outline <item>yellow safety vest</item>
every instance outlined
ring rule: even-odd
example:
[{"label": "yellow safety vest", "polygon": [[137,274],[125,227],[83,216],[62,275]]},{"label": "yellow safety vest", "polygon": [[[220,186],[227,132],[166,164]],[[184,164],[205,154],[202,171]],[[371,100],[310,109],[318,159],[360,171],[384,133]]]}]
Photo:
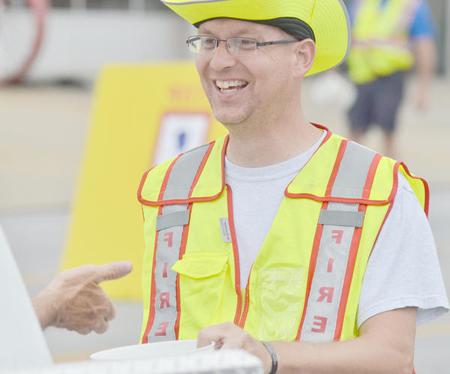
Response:
[{"label": "yellow safety vest", "polygon": [[396,72],[409,70],[413,66],[414,60],[409,44],[409,29],[419,2],[415,0],[389,0],[385,6],[381,7],[381,0],[354,0],[358,1],[355,20],[352,32],[353,38],[351,51],[348,58],[349,76],[356,84],[363,84],[374,80],[379,77],[390,75]]},{"label": "yellow safety vest", "polygon": [[355,143],[328,132],[327,137],[310,160],[289,185],[274,222],[252,267],[245,290],[241,288],[239,250],[235,232],[231,188],[225,184],[224,160],[228,138],[221,139],[183,154],[154,168],[145,174],[139,188],[138,197],[143,206],[145,238],[146,247],[143,267],[144,313],[141,343],[180,339],[195,339],[202,328],[232,320],[259,340],[305,341],[326,342],[351,339],[358,335],[357,313],[363,279],[368,260],[377,237],[390,210],[396,194],[399,170],[408,179],[424,209],[428,209],[427,182],[410,174],[405,166]]}]

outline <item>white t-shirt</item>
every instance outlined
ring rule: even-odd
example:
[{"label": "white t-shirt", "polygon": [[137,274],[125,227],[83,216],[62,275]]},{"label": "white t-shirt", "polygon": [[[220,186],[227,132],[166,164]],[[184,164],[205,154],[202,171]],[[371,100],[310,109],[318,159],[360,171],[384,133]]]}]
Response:
[{"label": "white t-shirt", "polygon": [[[363,284],[358,313],[358,326],[374,315],[387,311],[404,307],[418,307],[417,319],[418,323],[427,322],[448,311],[449,305],[442,277],[433,236],[427,218],[406,179],[400,174],[398,192],[391,211],[378,238],[368,264]],[[233,192],[233,205],[236,234],[240,252],[241,286],[245,287],[250,269],[272,224],[282,200],[287,186],[309,160],[320,145],[325,135],[307,151],[285,162],[261,168],[247,168],[238,166],[225,159],[226,183],[230,185]]]}]

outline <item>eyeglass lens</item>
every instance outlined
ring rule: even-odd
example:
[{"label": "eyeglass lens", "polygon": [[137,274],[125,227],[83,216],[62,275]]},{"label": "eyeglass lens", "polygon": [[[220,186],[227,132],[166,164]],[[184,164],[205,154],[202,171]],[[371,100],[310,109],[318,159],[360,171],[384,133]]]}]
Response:
[{"label": "eyeglass lens", "polygon": [[244,51],[251,51],[257,49],[257,41],[249,38],[242,38],[238,37],[234,38],[230,38],[226,40],[219,40],[218,38],[210,37],[197,36],[189,39],[188,44],[189,48],[194,52],[199,53],[212,51],[216,49],[221,41],[226,42],[226,46],[229,53],[233,54],[237,54]]}]

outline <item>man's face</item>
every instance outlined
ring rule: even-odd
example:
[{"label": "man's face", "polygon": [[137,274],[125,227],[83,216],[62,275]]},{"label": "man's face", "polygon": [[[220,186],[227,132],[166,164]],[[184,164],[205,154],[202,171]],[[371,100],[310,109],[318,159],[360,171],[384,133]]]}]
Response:
[{"label": "man's face", "polygon": [[[269,118],[277,118],[277,111],[282,111],[286,106],[286,100],[293,100],[293,90],[299,90],[299,83],[292,78],[292,69],[295,62],[295,43],[291,44],[266,46],[236,55],[230,53],[227,49],[225,43],[221,42],[216,50],[197,56],[196,64],[204,89],[216,118],[225,125],[232,125],[242,123],[250,120],[259,121]],[[251,22],[228,19],[217,19],[203,23],[199,29],[199,34],[213,36],[220,39],[226,39],[234,37],[247,37],[260,41],[290,40],[294,38],[277,28]]]}]

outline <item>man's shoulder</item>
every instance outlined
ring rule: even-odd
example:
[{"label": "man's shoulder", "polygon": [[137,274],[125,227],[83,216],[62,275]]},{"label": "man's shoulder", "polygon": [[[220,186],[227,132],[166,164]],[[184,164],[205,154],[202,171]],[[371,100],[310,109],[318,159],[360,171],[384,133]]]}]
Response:
[{"label": "man's shoulder", "polygon": [[176,170],[177,180],[179,182],[183,180],[179,178],[188,178],[188,179],[197,173],[197,170],[202,167],[203,163],[211,152],[211,151],[217,143],[217,147],[221,147],[221,142],[224,139],[220,139],[221,141],[218,140],[207,143],[186,151],[175,156],[157,165],[145,172],[141,179],[140,185],[138,191],[138,198],[141,202],[145,200],[155,201],[159,201],[159,194],[165,187],[168,182],[170,175],[174,174],[174,169]]},{"label": "man's shoulder", "polygon": [[213,142],[206,143],[178,154],[156,165],[150,169],[146,171],[144,175],[148,177],[157,176],[164,174],[171,169],[176,162],[182,158],[187,159],[185,158],[190,158],[195,157],[201,154],[204,154],[206,149],[214,145],[215,141],[211,141]]},{"label": "man's shoulder", "polygon": [[336,142],[343,142],[347,143],[347,148],[349,143],[351,143],[354,147],[359,149],[361,152],[369,154],[377,155],[377,157],[381,159],[385,160],[390,163],[388,164],[394,165],[399,162],[399,161],[389,156],[383,154],[379,152],[379,151],[345,136],[336,133],[332,133],[331,138]]},{"label": "man's shoulder", "polygon": [[142,203],[149,201],[155,201],[159,200],[159,196],[161,189],[163,183],[168,170],[173,163],[179,156],[176,156],[161,163],[146,171],[141,178],[137,194],[138,200]]}]

